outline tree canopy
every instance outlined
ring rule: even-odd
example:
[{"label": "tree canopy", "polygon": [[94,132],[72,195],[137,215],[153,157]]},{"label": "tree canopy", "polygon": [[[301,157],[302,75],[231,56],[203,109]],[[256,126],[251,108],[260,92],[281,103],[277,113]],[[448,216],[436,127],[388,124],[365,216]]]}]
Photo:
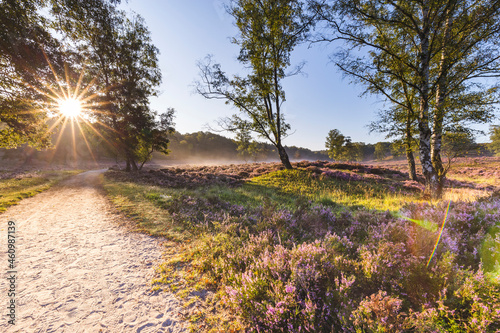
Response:
[{"label": "tree canopy", "polygon": [[330,130],[326,139],[325,145],[329,157],[336,160],[353,161],[361,161],[363,158],[362,143],[353,143],[350,137],[343,135],[338,129],[334,129]]},{"label": "tree canopy", "polygon": [[491,142],[488,147],[490,151],[491,151],[498,156],[500,156],[500,125],[492,125],[490,128],[490,138]]}]

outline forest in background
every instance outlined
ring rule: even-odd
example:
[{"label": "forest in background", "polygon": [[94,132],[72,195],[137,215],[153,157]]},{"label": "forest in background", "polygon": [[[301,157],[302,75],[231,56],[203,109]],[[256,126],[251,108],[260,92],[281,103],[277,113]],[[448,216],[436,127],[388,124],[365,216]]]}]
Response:
[{"label": "forest in background", "polygon": [[[115,150],[106,145],[102,139],[84,131],[86,140],[80,132],[75,132],[75,141],[70,126],[66,126],[60,132],[53,134],[52,142],[59,142],[54,147],[43,150],[37,150],[25,145],[19,147],[15,149],[0,149],[0,159],[7,165],[12,162],[20,164],[30,163],[56,165],[79,165],[94,162],[122,163],[123,159],[117,155]],[[169,148],[171,154],[165,155],[157,152],[153,153],[153,162],[179,161],[194,162],[210,161],[227,162],[244,162],[276,160],[276,151],[272,145],[264,143],[257,143],[254,155],[243,154],[238,151],[238,143],[231,139],[214,133],[200,131],[192,133],[183,134],[176,132],[172,135]],[[329,159],[326,151],[313,151],[309,149],[294,146],[286,147],[291,157],[295,159],[318,160]]]},{"label": "forest in background", "polygon": [[[183,134],[176,132],[171,135],[169,147],[170,153],[166,155],[157,152],[153,153],[152,163],[162,164],[171,162],[202,163],[216,162],[220,163],[270,161],[277,161],[277,154],[276,149],[273,145],[262,142],[253,142],[252,148],[246,147],[235,139],[231,139],[216,133],[204,131]],[[14,164],[21,165],[30,163],[59,166],[71,166],[86,165],[90,163],[124,163],[123,159],[117,155],[115,150],[106,144],[102,138],[92,134],[90,130],[72,132],[71,126],[65,126],[53,134],[52,141],[58,145],[42,150],[37,150],[27,145],[21,146],[15,149],[0,149],[0,157],[4,165]],[[374,144],[360,142],[356,142],[359,153],[350,160],[357,162],[379,160],[395,160],[404,159],[404,152],[395,142],[378,142]],[[315,151],[307,148],[292,146],[285,146],[287,152],[293,161],[306,160],[312,161],[321,160],[342,160],[329,157],[327,150]],[[488,143],[473,143],[466,152],[461,152],[460,156],[491,156],[492,152],[488,148]]]}]

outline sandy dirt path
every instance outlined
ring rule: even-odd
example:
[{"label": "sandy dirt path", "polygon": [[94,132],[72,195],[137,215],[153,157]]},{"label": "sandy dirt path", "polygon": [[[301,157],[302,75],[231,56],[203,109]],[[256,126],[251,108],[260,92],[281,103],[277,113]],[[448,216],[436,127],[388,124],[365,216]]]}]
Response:
[{"label": "sandy dirt path", "polygon": [[[184,332],[186,326],[179,317],[179,302],[173,295],[166,293],[154,293],[150,291],[150,282],[154,272],[154,266],[160,261],[162,248],[157,240],[146,235],[130,232],[124,227],[119,226],[120,215],[115,214],[97,187],[101,171],[90,171],[76,176],[47,191],[25,200],[0,215],[0,266],[2,278],[0,284],[0,332]],[[8,293],[7,223],[10,219],[16,221],[16,261],[17,265],[16,308],[16,326],[10,325],[7,306],[9,300]]]}]

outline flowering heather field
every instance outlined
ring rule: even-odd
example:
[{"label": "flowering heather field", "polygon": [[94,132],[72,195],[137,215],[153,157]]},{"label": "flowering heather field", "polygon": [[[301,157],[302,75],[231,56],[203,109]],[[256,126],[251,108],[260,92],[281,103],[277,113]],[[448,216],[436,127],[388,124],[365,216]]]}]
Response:
[{"label": "flowering heather field", "polygon": [[422,183],[410,181],[403,166],[346,164],[317,161],[294,163],[295,170],[285,170],[277,163],[250,164],[206,167],[176,167],[131,174],[117,171],[107,172],[106,190],[114,202],[137,221],[139,229],[171,239],[168,260],[161,266],[155,288],[170,288],[185,300],[185,316],[192,322],[194,331],[307,332],[498,332],[500,327],[500,196],[498,190],[499,160],[484,159],[460,160],[450,174],[445,200],[430,203],[422,199]]}]

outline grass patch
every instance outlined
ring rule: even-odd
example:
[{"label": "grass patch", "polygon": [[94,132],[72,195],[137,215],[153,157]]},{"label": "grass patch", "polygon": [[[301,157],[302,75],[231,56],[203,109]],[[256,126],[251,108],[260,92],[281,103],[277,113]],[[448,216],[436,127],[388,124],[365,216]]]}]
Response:
[{"label": "grass patch", "polygon": [[19,174],[12,178],[8,178],[0,179],[0,212],[4,211],[10,206],[18,204],[22,199],[30,197],[48,189],[62,180],[70,176],[80,173],[82,171],[76,170],[72,171],[42,171],[23,174]]},{"label": "grass patch", "polygon": [[136,222],[136,231],[143,232],[153,236],[164,237],[172,241],[181,242],[189,238],[184,229],[175,224],[170,215],[165,213],[162,207],[167,200],[174,194],[178,194],[178,190],[170,190],[154,186],[143,185],[127,182],[111,182],[105,178],[104,189],[114,205],[126,216],[132,219]]},{"label": "grass patch", "polygon": [[165,244],[166,260],[158,269],[158,277],[152,281],[152,290],[159,290],[166,289],[174,293],[183,300],[183,316],[190,324],[190,330],[195,333],[207,323],[208,327],[219,327],[222,331],[235,332],[240,331],[241,325],[233,314],[223,310],[219,304],[220,296],[212,292],[216,283],[210,274],[205,274],[204,262],[206,258],[202,249],[209,244],[210,235],[203,231],[204,225],[194,227],[189,219],[175,218],[175,213],[168,212],[176,210],[181,198],[189,198],[202,197],[208,200],[219,194],[224,195],[229,195],[230,191],[219,186],[214,186],[203,190],[173,189],[128,182],[113,182],[105,177],[104,184],[104,189],[114,205],[129,218],[136,222],[136,231],[143,232],[153,236],[164,237],[168,240]]},{"label": "grass patch", "polygon": [[274,172],[252,179],[250,183],[262,187],[270,189],[271,188],[276,192],[296,196],[302,196],[314,202],[334,207],[346,207],[350,209],[357,209],[361,208],[395,212],[399,210],[401,207],[410,202],[420,201],[419,195],[406,191],[396,182],[381,183],[365,180],[342,180],[332,179],[319,175],[319,176],[305,170],[284,170]]}]

